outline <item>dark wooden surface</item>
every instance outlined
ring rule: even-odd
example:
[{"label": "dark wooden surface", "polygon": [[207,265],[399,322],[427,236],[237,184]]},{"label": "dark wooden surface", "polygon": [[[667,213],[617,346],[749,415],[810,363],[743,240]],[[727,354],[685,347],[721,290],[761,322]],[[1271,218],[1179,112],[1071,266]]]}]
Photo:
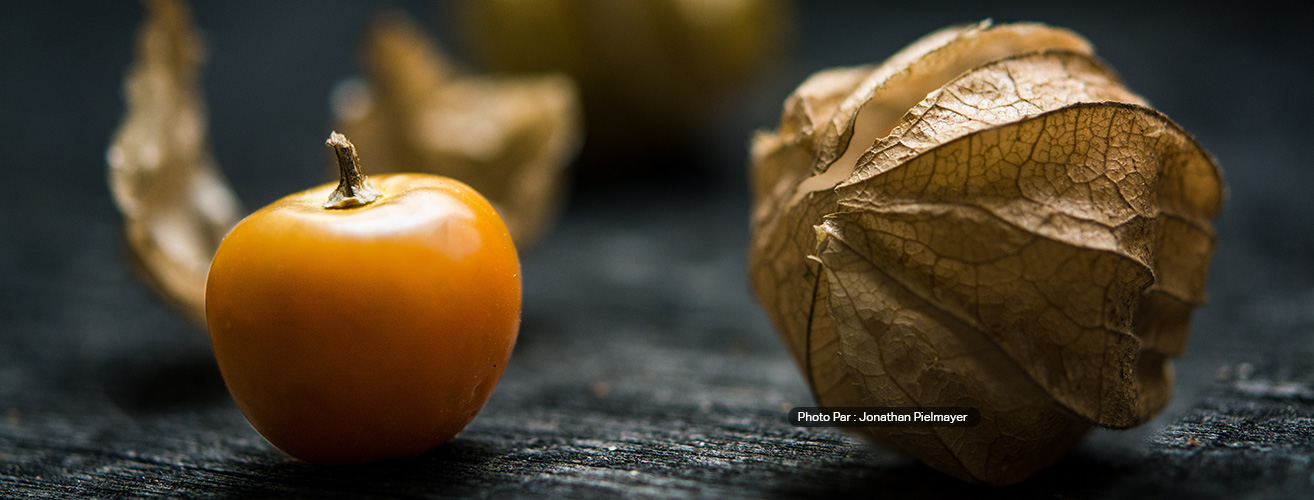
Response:
[{"label": "dark wooden surface", "polygon": [[[421,457],[352,467],[317,467],[290,460],[263,441],[232,404],[213,365],[204,333],[180,321],[149,294],[124,266],[115,213],[104,184],[103,148],[122,111],[119,88],[140,10],[130,3],[71,7],[27,5],[0,19],[1,173],[21,190],[4,195],[0,225],[0,497],[268,496],[341,497],[776,497],[821,496],[1108,498],[1289,498],[1314,496],[1314,216],[1307,193],[1314,187],[1314,169],[1309,168],[1311,52],[1294,13],[1157,10],[1131,3],[1093,10],[1036,4],[993,11],[966,3],[934,11],[889,12],[842,3],[809,3],[801,14],[797,60],[734,106],[693,151],[654,157],[643,154],[613,168],[649,172],[607,182],[582,179],[558,229],[524,263],[526,298],[521,338],[502,383],[483,412],[459,438]],[[749,129],[774,124],[780,99],[807,74],[823,67],[879,60],[922,33],[948,23],[991,16],[1004,20],[1043,20],[1082,31],[1131,85],[1198,137],[1222,162],[1231,190],[1211,283],[1211,303],[1198,313],[1174,398],[1162,416],[1131,432],[1097,431],[1070,457],[1018,486],[995,488],[963,484],[890,451],[866,446],[835,429],[790,427],[783,409],[812,402],[800,378],[747,290],[744,267],[747,229],[744,147]],[[352,50],[366,4],[265,6],[254,3],[198,6],[197,17],[211,44],[206,80],[217,155],[245,201],[253,207],[321,180],[328,88],[356,67],[325,55]],[[424,20],[433,19],[431,4],[405,5]]]}]

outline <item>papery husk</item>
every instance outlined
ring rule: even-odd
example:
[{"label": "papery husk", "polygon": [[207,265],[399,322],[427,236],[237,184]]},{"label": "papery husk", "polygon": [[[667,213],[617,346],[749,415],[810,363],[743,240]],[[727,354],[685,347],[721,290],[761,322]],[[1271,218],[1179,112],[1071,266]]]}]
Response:
[{"label": "papery husk", "polygon": [[206,111],[199,83],[199,71],[205,54],[184,2],[172,0],[145,0],[146,19],[138,34],[135,60],[124,83],[126,114],[107,151],[109,186],[122,215],[127,252],[142,275],[163,297],[199,325],[204,325],[204,287],[210,260],[227,230],[237,222],[242,209],[214,161],[209,147]]},{"label": "papery husk", "polygon": [[475,76],[456,69],[438,49],[437,44],[400,13],[388,13],[377,18],[369,30],[363,51],[367,80],[346,85],[334,98],[336,127],[356,143],[365,173],[420,172],[452,177],[470,185],[490,200],[508,226],[516,245],[523,253],[544,235],[558,214],[567,184],[567,168],[578,150],[582,128],[577,92],[571,79],[559,74],[517,77]]},{"label": "papery husk", "polygon": [[991,25],[988,21],[934,32],[879,65],[829,70],[810,77],[788,98],[778,130],[757,135],[752,149],[753,223],[749,268],[754,292],[824,406],[976,407],[982,422],[974,427],[869,427],[849,429],[914,455],[932,467],[966,480],[996,484],[1019,482],[1068,453],[1092,426],[1124,428],[1143,423],[1163,408],[1172,392],[1171,358],[1184,350],[1190,311],[1205,300],[1205,278],[1215,239],[1211,222],[1222,205],[1222,181],[1214,160],[1191,136],[1124,87],[1113,71],[1093,57],[1089,42],[1069,31],[1036,24]]}]

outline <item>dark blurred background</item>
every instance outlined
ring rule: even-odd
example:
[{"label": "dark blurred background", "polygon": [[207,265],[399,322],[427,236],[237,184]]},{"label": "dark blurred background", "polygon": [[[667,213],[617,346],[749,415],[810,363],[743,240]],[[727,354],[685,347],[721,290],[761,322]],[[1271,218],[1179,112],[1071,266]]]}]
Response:
[{"label": "dark blurred background", "polygon": [[[684,197],[717,197],[716,210],[697,223],[710,242],[686,242],[730,257],[711,261],[709,274],[728,279],[731,306],[720,313],[737,315],[744,341],[783,359],[770,328],[750,300],[742,267],[748,229],[747,144],[754,129],[775,127],[783,98],[809,74],[828,67],[878,62],[918,37],[946,25],[992,18],[997,22],[1038,21],[1075,30],[1093,42],[1098,55],[1119,71],[1129,86],[1199,139],[1221,164],[1229,188],[1210,283],[1211,303],[1198,313],[1189,352],[1178,366],[1182,383],[1169,411],[1135,438],[1107,438],[1132,448],[1161,425],[1180,416],[1210,390],[1220,369],[1241,366],[1272,379],[1314,380],[1314,219],[1312,151],[1314,147],[1314,56],[1308,9],[1278,3],[1034,2],[814,2],[796,2],[788,44],[777,64],[715,104],[706,119],[692,126],[692,138],[668,149],[659,144],[619,158],[605,158],[580,169],[558,234],[548,237],[539,253],[526,256],[526,317],[551,314],[530,301],[571,293],[582,301],[608,294],[569,290],[570,274],[596,276],[600,251],[624,262],[627,251],[644,251],[644,239],[600,239],[592,254],[573,253],[570,240],[596,222],[643,233],[651,222],[641,201],[659,200],[654,211]],[[181,369],[205,371],[205,336],[165,308],[124,266],[117,213],[106,186],[105,149],[124,112],[121,83],[130,62],[143,8],[135,2],[24,2],[7,5],[0,19],[0,204],[0,408],[52,408],[84,395],[91,409],[108,373],[146,369],[151,358],[182,355],[196,362]],[[202,73],[214,155],[248,210],[326,180],[324,139],[331,128],[329,97],[334,85],[361,72],[357,52],[367,19],[380,8],[401,8],[434,34],[454,57],[477,69],[447,3],[426,1],[197,2],[192,12],[205,37],[208,59]]]},{"label": "dark blurred background", "polygon": [[[813,2],[798,2],[791,42],[781,64],[719,103],[719,120],[703,135],[699,150],[683,152],[689,169],[714,172],[714,177],[688,181],[721,183],[738,190],[746,168],[746,145],[752,129],[775,126],[783,97],[808,75],[823,68],[880,61],[917,37],[949,24],[992,18],[998,22],[1030,20],[1071,28],[1092,40],[1099,55],[1121,73],[1130,86],[1196,136],[1219,159],[1230,187],[1227,209],[1219,225],[1223,242],[1275,261],[1277,268],[1249,268],[1241,275],[1247,291],[1303,283],[1310,278],[1314,212],[1303,194],[1314,185],[1314,169],[1302,166],[1302,151],[1311,136],[1311,45],[1302,33],[1308,10],[1271,4],[1171,6],[1148,2],[1019,2],[996,6],[980,2],[940,2],[922,7],[913,2]],[[5,226],[5,262],[39,259],[46,274],[63,266],[48,257],[26,255],[32,239],[57,238],[72,247],[89,236],[59,234],[77,220],[77,226],[112,224],[115,217],[104,184],[104,150],[123,113],[121,82],[129,63],[142,8],[134,2],[96,2],[73,5],[33,2],[10,6],[0,23],[4,75],[0,87],[6,117],[0,124],[5,168],[16,187]],[[468,61],[471,51],[458,33],[449,4],[441,2],[326,2],[313,4],[241,2],[195,4],[193,16],[205,34],[209,60],[203,70],[213,149],[246,206],[258,207],[287,193],[324,180],[322,141],[330,127],[329,94],[335,84],[360,72],[357,51],[368,17],[383,7],[402,8],[439,38],[453,56]],[[636,154],[609,169],[641,170],[648,155]],[[5,271],[36,274],[34,266],[17,264]],[[1244,267],[1248,262],[1228,262],[1224,251],[1219,264]],[[577,194],[588,196],[587,178]]]}]

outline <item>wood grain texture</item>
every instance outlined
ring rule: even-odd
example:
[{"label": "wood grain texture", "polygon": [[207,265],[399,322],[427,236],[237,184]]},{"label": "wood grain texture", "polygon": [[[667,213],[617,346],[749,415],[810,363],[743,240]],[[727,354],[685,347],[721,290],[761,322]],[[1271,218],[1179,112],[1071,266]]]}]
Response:
[{"label": "wood grain texture", "polygon": [[[523,331],[505,379],[475,422],[455,440],[423,457],[352,467],[313,468],[271,449],[246,423],[222,387],[204,336],[156,302],[124,265],[120,230],[104,177],[104,149],[122,113],[121,85],[141,10],[132,2],[89,2],[74,10],[43,3],[16,4],[0,20],[0,36],[15,49],[0,52],[0,109],[5,109],[6,176],[29,189],[11,194],[0,224],[0,497],[329,497],[768,498],[812,496],[914,498],[1302,498],[1314,491],[1314,250],[1314,216],[1307,193],[1314,176],[1302,151],[1309,135],[1311,55],[1297,16],[1274,16],[1271,9],[1188,9],[1133,3],[1094,10],[1058,2],[991,5],[952,1],[937,15],[899,11],[889,2],[835,2],[802,13],[801,64],[746,112],[714,134],[717,151],[642,159],[649,171],[692,170],[690,156],[716,166],[621,191],[580,185],[560,225],[525,262],[526,307]],[[1094,431],[1075,453],[1023,483],[1005,489],[966,485],[901,456],[862,444],[836,429],[789,427],[780,407],[811,402],[804,381],[748,292],[745,265],[749,214],[744,175],[746,136],[779,114],[779,102],[804,76],[821,68],[881,58],[930,28],[988,16],[1001,20],[1032,19],[1067,26],[1089,36],[1131,85],[1198,137],[1219,158],[1231,185],[1206,305],[1196,315],[1172,400],[1161,416],[1130,432]],[[249,207],[320,182],[329,87],[357,70],[348,62],[321,64],[320,54],[354,51],[361,20],[377,3],[197,3],[197,19],[212,43],[207,81],[217,156]],[[415,0],[406,5],[418,19],[432,19],[433,2]],[[1221,71],[1219,58],[1241,66]]]},{"label": "wood grain texture", "polygon": [[[614,200],[587,198],[568,213],[563,227],[525,265],[527,295],[524,328],[505,379],[477,420],[454,441],[420,457],[349,467],[314,467],[283,456],[252,430],[227,396],[201,333],[187,328],[149,298],[116,262],[112,228],[88,228],[79,241],[89,252],[60,279],[38,286],[36,279],[7,285],[5,344],[0,360],[0,489],[8,496],[44,498],[75,496],[534,497],[729,497],[866,496],[878,491],[903,491],[925,497],[1051,495],[1112,498],[1184,491],[1210,498],[1263,487],[1273,496],[1303,492],[1310,484],[1314,406],[1307,374],[1293,358],[1231,371],[1227,383],[1187,375],[1181,396],[1191,400],[1141,431],[1097,434],[1077,453],[1025,483],[1005,489],[966,485],[892,452],[869,447],[833,428],[791,428],[782,409],[812,402],[800,376],[747,293],[743,275],[744,192],[708,190],[689,200],[660,189],[631,196],[631,208],[603,210]],[[1185,364],[1194,374],[1203,371],[1190,357]],[[26,283],[28,295],[12,293]]]}]

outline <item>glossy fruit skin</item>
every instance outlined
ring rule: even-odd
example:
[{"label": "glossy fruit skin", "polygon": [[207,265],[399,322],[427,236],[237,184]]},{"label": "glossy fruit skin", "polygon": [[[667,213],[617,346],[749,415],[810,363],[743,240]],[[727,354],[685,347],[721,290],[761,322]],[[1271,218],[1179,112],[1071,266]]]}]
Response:
[{"label": "glossy fruit skin", "polygon": [[321,208],[335,185],[330,184],[286,197],[245,218],[224,238],[211,265],[206,288],[206,315],[213,351],[229,391],[248,420],[268,441],[291,456],[311,463],[342,464],[421,454],[451,439],[472,420],[487,400],[505,368],[518,333],[521,304],[521,279],[517,252],[503,222],[483,196],[456,180],[431,175],[401,174],[369,178],[384,196],[370,205],[345,209]]}]

